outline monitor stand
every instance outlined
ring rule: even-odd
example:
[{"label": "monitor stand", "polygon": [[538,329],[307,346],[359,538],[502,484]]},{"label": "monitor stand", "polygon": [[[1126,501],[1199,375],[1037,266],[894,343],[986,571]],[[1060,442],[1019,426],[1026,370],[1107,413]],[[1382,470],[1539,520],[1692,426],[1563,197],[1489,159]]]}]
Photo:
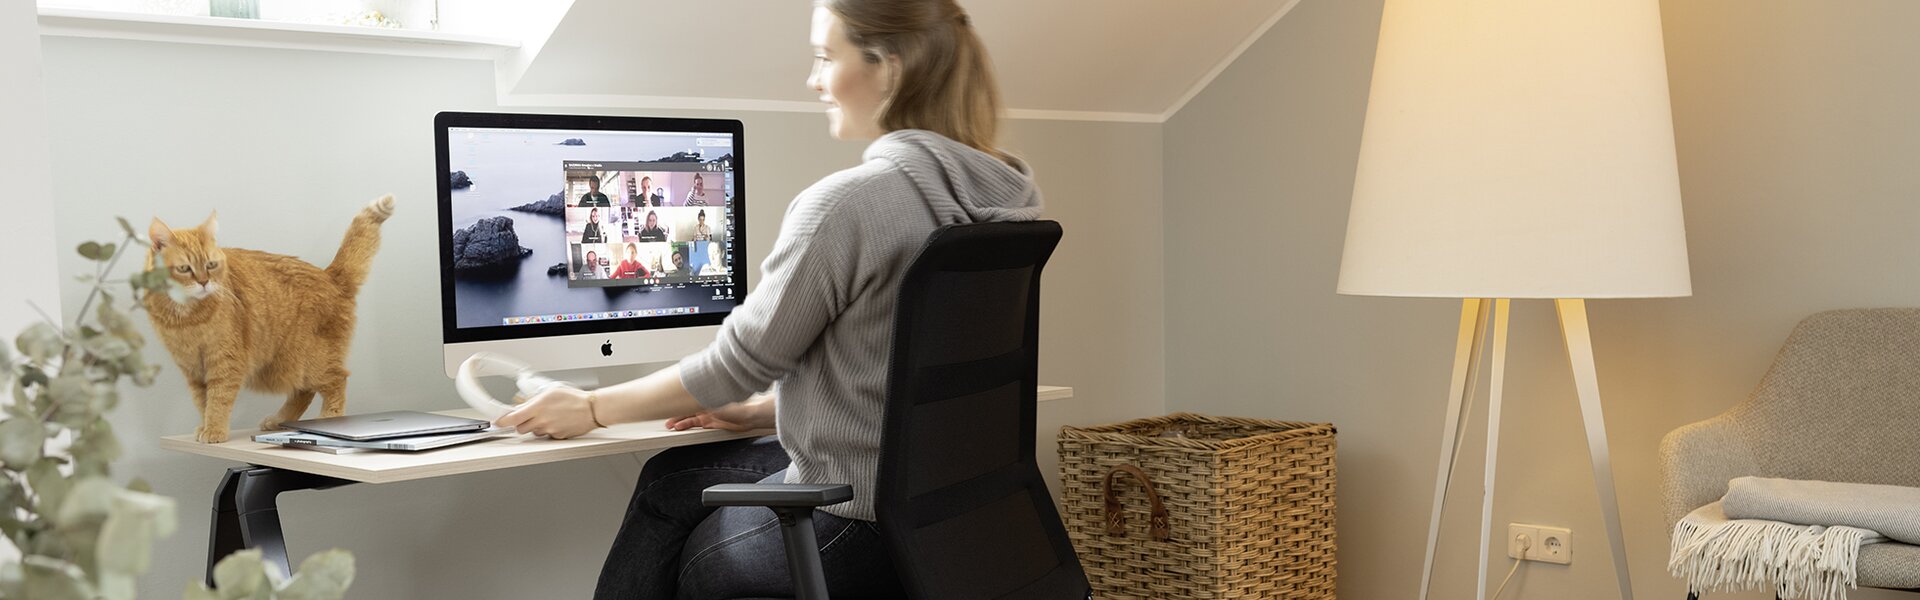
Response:
[{"label": "monitor stand", "polygon": [[659,362],[627,365],[558,370],[542,372],[547,376],[581,389],[596,389],[640,378],[675,364],[677,362]]}]

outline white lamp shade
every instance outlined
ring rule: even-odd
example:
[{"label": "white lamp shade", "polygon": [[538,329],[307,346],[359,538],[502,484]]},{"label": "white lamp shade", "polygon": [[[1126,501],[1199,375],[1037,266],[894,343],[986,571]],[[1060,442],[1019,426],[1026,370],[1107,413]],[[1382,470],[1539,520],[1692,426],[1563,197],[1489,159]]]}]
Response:
[{"label": "white lamp shade", "polygon": [[1341,294],[1471,298],[1604,298],[1685,296],[1691,293],[1658,3],[1654,0],[1386,0],[1338,285]]}]

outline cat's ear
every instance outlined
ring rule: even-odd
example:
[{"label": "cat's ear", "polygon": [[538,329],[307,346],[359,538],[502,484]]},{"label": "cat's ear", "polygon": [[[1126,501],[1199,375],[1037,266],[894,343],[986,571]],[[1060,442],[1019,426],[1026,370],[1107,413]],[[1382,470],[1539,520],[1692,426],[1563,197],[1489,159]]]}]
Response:
[{"label": "cat's ear", "polygon": [[217,238],[217,231],[218,227],[217,218],[217,210],[211,212],[208,218],[198,227],[209,239]]},{"label": "cat's ear", "polygon": [[149,228],[149,238],[152,244],[153,249],[157,251],[173,242],[173,237],[172,230],[157,217],[151,221]]}]

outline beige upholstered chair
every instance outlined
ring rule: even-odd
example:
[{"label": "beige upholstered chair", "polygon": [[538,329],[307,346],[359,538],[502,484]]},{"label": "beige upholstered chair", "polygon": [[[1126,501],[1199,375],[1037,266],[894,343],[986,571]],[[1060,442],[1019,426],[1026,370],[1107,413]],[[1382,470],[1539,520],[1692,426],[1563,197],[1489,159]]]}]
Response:
[{"label": "beige upholstered chair", "polygon": [[[1688,513],[1725,495],[1730,478],[1749,475],[1771,477],[1920,487],[1920,309],[1858,309],[1823,312],[1808,317],[1795,328],[1750,399],[1718,416],[1670,431],[1661,444],[1665,512],[1669,528]],[[1864,545],[1858,556],[1858,582],[1862,587],[1920,590],[1920,546],[1892,543]]]}]

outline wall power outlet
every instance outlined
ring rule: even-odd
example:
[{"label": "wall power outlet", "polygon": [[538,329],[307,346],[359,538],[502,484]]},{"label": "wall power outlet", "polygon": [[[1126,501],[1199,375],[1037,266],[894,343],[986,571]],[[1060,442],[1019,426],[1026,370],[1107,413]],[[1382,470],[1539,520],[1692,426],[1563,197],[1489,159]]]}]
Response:
[{"label": "wall power outlet", "polygon": [[1569,564],[1571,560],[1571,533],[1570,529],[1516,523],[1510,524],[1507,539],[1508,556],[1515,559],[1536,561],[1560,564]]}]

